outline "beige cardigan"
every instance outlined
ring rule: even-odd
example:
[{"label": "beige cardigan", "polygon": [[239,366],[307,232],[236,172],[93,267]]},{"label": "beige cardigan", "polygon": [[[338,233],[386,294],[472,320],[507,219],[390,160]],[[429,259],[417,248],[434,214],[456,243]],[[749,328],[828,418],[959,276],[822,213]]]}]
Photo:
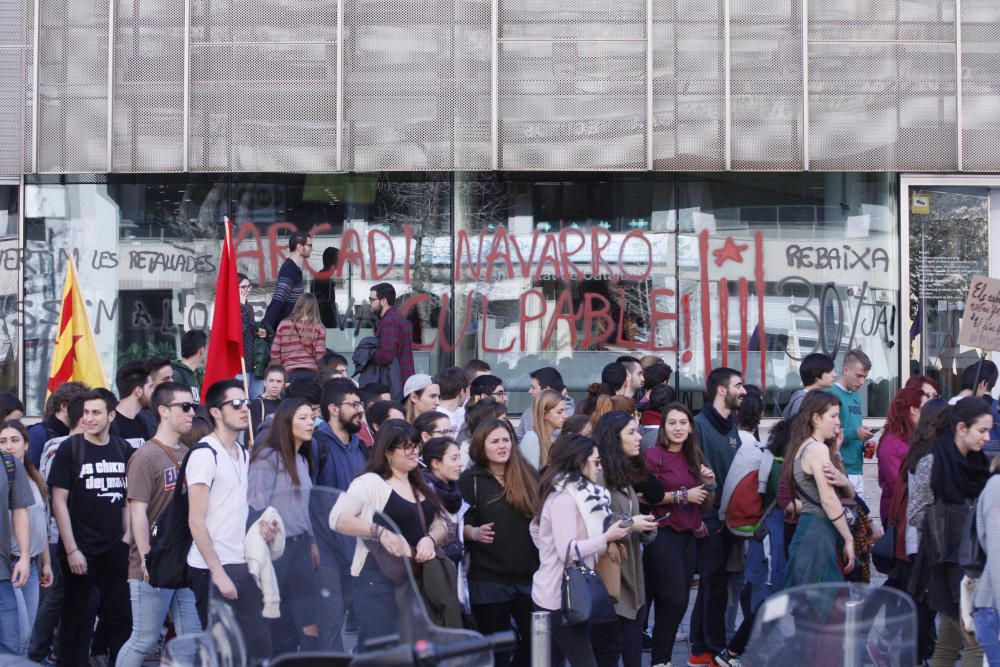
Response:
[{"label": "beige cardigan", "polygon": [[[365,473],[354,479],[347,490],[341,494],[331,511],[329,517],[329,527],[336,532],[337,521],[341,515],[350,515],[369,522],[374,522],[375,512],[382,512],[393,490],[388,482],[375,473]],[[359,576],[367,558],[369,552],[363,539],[358,539],[351,569],[351,576]],[[439,514],[431,524],[431,528],[444,521]]]}]

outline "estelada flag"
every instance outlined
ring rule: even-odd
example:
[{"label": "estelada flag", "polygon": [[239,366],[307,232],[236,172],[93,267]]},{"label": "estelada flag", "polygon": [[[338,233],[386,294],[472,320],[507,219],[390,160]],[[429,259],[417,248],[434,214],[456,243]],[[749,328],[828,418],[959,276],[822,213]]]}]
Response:
[{"label": "estelada flag", "polygon": [[105,388],[107,384],[79,285],[74,261],[71,257],[68,265],[62,298],[58,329],[47,387],[47,395],[64,383],[70,381],[79,381],[91,388]]},{"label": "estelada flag", "polygon": [[235,256],[229,219],[225,218],[225,237],[220,260],[216,291],[216,297],[204,376],[202,386],[202,397],[211,385],[219,380],[230,379],[243,372],[242,366],[243,352],[242,321]]}]

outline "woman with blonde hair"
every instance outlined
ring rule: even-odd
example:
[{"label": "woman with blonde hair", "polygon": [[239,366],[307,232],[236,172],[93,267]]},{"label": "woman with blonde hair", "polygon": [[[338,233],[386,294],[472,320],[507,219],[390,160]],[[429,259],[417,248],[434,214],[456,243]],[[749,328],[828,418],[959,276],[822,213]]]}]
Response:
[{"label": "woman with blonde hair", "polygon": [[566,402],[558,392],[551,390],[544,390],[535,395],[532,405],[532,429],[525,434],[520,443],[521,452],[528,461],[538,469],[547,464],[551,447],[566,418]]},{"label": "woman with blonde hair", "polygon": [[278,364],[284,367],[291,381],[312,376],[318,371],[318,363],[326,351],[326,330],[322,323],[318,303],[315,296],[310,293],[304,293],[298,300],[289,316],[279,324],[271,348],[272,363]]},{"label": "woman with blonde hair", "polygon": [[598,422],[603,415],[613,411],[625,412],[631,415],[636,415],[636,405],[633,399],[620,395],[609,396],[607,395],[601,395],[596,398],[593,411],[590,416],[590,423],[592,432],[596,432],[596,427]]}]

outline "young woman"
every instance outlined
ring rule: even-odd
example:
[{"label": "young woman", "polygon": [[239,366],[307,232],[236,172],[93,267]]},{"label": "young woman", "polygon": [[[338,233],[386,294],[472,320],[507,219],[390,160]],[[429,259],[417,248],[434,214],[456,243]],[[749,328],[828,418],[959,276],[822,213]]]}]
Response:
[{"label": "young woman", "polygon": [[273,625],[273,644],[276,649],[284,642],[286,650],[312,650],[318,648],[319,631],[316,604],[313,594],[317,590],[314,573],[319,564],[319,551],[316,545],[309,514],[309,503],[312,486],[310,474],[312,466],[311,449],[314,421],[311,405],[305,399],[286,399],[275,412],[272,425],[251,455],[248,480],[248,500],[252,518],[272,506],[280,514],[285,530],[285,552],[274,564],[283,608],[288,608],[298,634],[298,639],[281,636],[278,624]]},{"label": "young woman", "polygon": [[263,382],[263,393],[251,401],[250,408],[251,424],[255,434],[259,431],[260,427],[268,416],[274,414],[281,402],[281,396],[288,379],[287,373],[282,366],[274,364],[267,368]]},{"label": "young woman", "polygon": [[562,427],[566,419],[566,403],[560,393],[550,390],[544,390],[535,395],[532,405],[532,429],[525,434],[520,443],[520,449],[525,458],[537,469],[541,469],[548,462],[550,450],[558,432]]},{"label": "young woman", "polygon": [[657,445],[659,426],[662,421],[663,411],[674,399],[674,389],[666,384],[660,384],[653,387],[648,394],[648,399],[645,410],[641,414],[640,421],[641,447],[643,452]]},{"label": "young woman", "polygon": [[961,509],[966,508],[979,497],[987,481],[989,463],[982,451],[988,441],[993,422],[991,405],[979,398],[966,397],[939,416],[939,422],[950,425],[933,444],[931,451],[921,459],[909,480],[910,503],[921,510],[909,518],[911,523],[921,527],[920,540],[910,581],[910,593],[939,613],[939,631],[931,664],[954,664],[961,650],[964,664],[981,664],[983,649],[975,640],[970,640],[963,632],[958,618],[959,582],[962,574],[957,564],[941,557],[957,548],[958,534],[948,530],[940,534],[928,533],[935,528],[963,520]]},{"label": "young woman", "polygon": [[454,438],[454,433],[450,419],[443,413],[435,411],[429,411],[420,415],[413,423],[423,443],[435,438]]},{"label": "young woman", "polygon": [[600,395],[595,399],[593,410],[590,414],[590,423],[592,432],[596,432],[596,427],[597,423],[602,416],[612,411],[617,411],[624,412],[631,415],[636,415],[636,409],[634,399],[619,395],[610,396],[606,395]]},{"label": "young woman", "polygon": [[597,663],[590,639],[591,624],[587,623],[565,625],[561,612],[561,588],[567,553],[575,560],[580,557],[590,567],[595,567],[597,558],[606,552],[609,544],[617,542],[628,536],[632,529],[628,523],[611,517],[610,493],[596,482],[601,470],[600,454],[593,440],[584,436],[572,435],[562,439],[554,450],[541,481],[535,520],[531,526],[532,537],[539,550],[540,564],[532,579],[531,599],[539,609],[551,612],[551,665],[562,665],[565,658],[572,667],[596,667]]},{"label": "young woman", "polygon": [[790,462],[785,473],[789,485],[802,508],[795,534],[790,545],[785,580],[786,587],[809,583],[840,582],[855,566],[854,540],[839,493],[853,497],[853,488],[834,461],[833,454],[840,431],[840,402],[834,395],[822,391],[810,391],[805,397],[793,422],[786,458]]},{"label": "young woman", "polygon": [[1000,477],[995,473],[1000,472],[1000,457],[994,457],[990,469],[991,475],[976,505],[978,537],[986,555],[986,566],[976,586],[973,602],[973,617],[976,629],[975,634],[983,649],[985,655],[990,665],[1000,665],[1000,611],[1000,529]]},{"label": "young woman", "polygon": [[486,419],[479,424],[472,437],[469,450],[472,466],[462,473],[459,484],[464,499],[470,507],[466,515],[464,535],[470,555],[469,583],[472,611],[479,631],[485,634],[510,630],[514,620],[519,641],[513,655],[497,655],[497,664],[530,665],[531,589],[532,576],[538,567],[538,553],[529,530],[538,495],[538,474],[519,452],[513,427],[504,419]]},{"label": "young woman", "polygon": [[279,324],[271,348],[272,363],[282,365],[288,373],[290,381],[310,377],[318,371],[318,363],[326,351],[326,331],[321,322],[316,297],[310,293],[304,293],[298,300],[289,316]]},{"label": "young woman", "polygon": [[[611,495],[611,511],[615,516],[632,518],[633,531],[618,544],[623,550],[620,561],[620,591],[616,605],[617,620],[606,624],[594,625],[591,638],[598,665],[602,667],[618,666],[620,657],[625,667],[639,667],[641,663],[646,601],[645,578],[642,563],[642,545],[652,542],[656,534],[655,517],[641,513],[635,486],[645,484],[650,477],[642,458],[637,420],[629,413],[614,411],[603,416],[598,423],[594,438],[598,448],[602,465],[604,485]],[[643,495],[648,498],[652,495],[648,490]],[[659,494],[662,499],[662,486]]]},{"label": "young woman", "polygon": [[575,414],[566,419],[561,430],[561,435],[574,434],[583,435],[589,437],[592,435],[593,431],[591,427],[589,415]]},{"label": "young woman", "polygon": [[715,475],[705,464],[694,426],[694,415],[685,405],[675,402],[665,407],[657,446],[645,452],[645,465],[662,486],[666,493],[662,502],[654,507],[654,514],[658,519],[657,537],[643,552],[647,596],[654,604],[655,619],[651,665],[670,664],[677,630],[686,612],[695,569],[696,537],[706,534],[702,515],[713,505],[714,493],[705,489],[715,484]]},{"label": "young woman", "polygon": [[506,405],[491,397],[480,400],[473,406],[466,411],[464,423],[457,437],[462,458],[463,469],[470,463],[469,453],[472,437],[480,423],[488,420],[505,419],[507,412]]},{"label": "young woman", "polygon": [[885,520],[888,516],[894,487],[899,476],[902,462],[910,446],[909,441],[919,420],[921,407],[925,401],[923,388],[914,386],[905,388],[898,392],[890,406],[884,431],[878,446],[878,480],[882,493],[880,503],[880,516]]},{"label": "young woman", "polygon": [[[34,504],[28,508],[30,527],[30,550],[31,562],[29,579],[23,587],[13,589],[18,605],[19,655],[26,656],[39,603],[39,587],[48,587],[52,584],[53,578],[48,542],[48,501],[47,484],[26,454],[29,443],[26,428],[18,420],[8,420],[0,423],[0,452],[13,456],[21,462],[30,478]],[[20,555],[16,543],[12,539],[11,552],[12,563]]]},{"label": "young woman", "polygon": [[457,443],[451,437],[434,437],[424,441],[421,457],[424,466],[423,475],[429,487],[435,492],[443,507],[448,528],[448,536],[441,546],[446,555],[458,565],[462,560],[464,548],[462,531],[463,507],[464,503],[458,483],[462,471],[461,458]]},{"label": "young woman", "polygon": [[403,389],[406,420],[413,425],[417,418],[427,412],[436,411],[440,403],[440,387],[431,376],[424,374],[417,374],[408,379]]},{"label": "young woman", "polygon": [[[439,498],[430,488],[419,470],[420,440],[414,427],[403,420],[388,420],[378,429],[372,452],[365,470],[338,499],[330,515],[329,525],[339,533],[359,538],[352,565],[354,610],[360,627],[358,646],[373,638],[398,633],[400,623],[396,599],[397,585],[382,571],[376,558],[370,554],[367,542],[377,543],[382,550],[397,557],[421,563],[434,559],[436,547],[446,542],[448,531],[443,516],[444,509]],[[383,515],[398,527],[399,533],[388,527]],[[409,587],[409,582],[405,581],[398,586]]]},{"label": "young woman", "polygon": [[[244,360],[245,368],[248,378],[249,394],[252,399],[258,396],[263,392],[262,382],[255,372],[260,370],[257,366],[258,357],[257,350],[258,339],[267,350],[266,338],[274,333],[269,326],[261,322],[256,322],[253,307],[248,301],[253,286],[248,276],[242,273],[237,273],[242,324],[242,333],[244,348]],[[266,363],[263,357],[261,363]],[[267,357],[265,351],[262,356]]]}]

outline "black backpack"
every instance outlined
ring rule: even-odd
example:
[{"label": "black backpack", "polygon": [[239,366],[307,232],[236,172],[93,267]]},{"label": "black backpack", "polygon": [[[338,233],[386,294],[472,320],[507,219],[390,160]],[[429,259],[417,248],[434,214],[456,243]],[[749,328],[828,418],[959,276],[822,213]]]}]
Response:
[{"label": "black backpack", "polygon": [[201,441],[187,452],[181,464],[171,501],[156,520],[151,528],[150,549],[145,558],[150,585],[157,588],[178,589],[187,587],[187,557],[193,541],[188,522],[189,502],[186,486],[186,470],[191,454],[200,449],[209,449],[217,462],[217,454],[211,446]]}]

